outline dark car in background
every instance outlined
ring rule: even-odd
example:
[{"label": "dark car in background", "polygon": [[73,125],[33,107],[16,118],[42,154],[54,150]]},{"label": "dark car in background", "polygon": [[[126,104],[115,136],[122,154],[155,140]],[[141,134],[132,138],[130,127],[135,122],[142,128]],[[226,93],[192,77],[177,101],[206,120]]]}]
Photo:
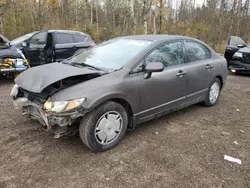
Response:
[{"label": "dark car in background", "polygon": [[228,66],[228,70],[233,73],[250,73],[250,48],[244,41],[244,40],[237,36],[230,36],[230,37],[227,44],[225,52],[225,57],[227,60]]},{"label": "dark car in background", "polygon": [[89,35],[78,31],[62,30],[43,30],[41,31],[36,31],[25,35],[11,41],[9,45],[19,48],[24,54],[28,60],[31,66],[35,66],[48,63],[54,62],[58,62],[68,58],[96,44]]},{"label": "dark car in background", "polygon": [[0,35],[0,77],[4,76],[5,77],[10,77],[14,78],[21,72],[28,69],[29,68],[29,64],[27,60],[21,50],[14,46],[12,46],[10,45],[10,41],[2,35]]},{"label": "dark car in background", "polygon": [[20,74],[15,80],[16,85],[12,89],[11,94],[15,106],[20,107],[24,113],[41,122],[47,130],[54,132],[56,138],[63,136],[79,133],[83,143],[93,151],[103,151],[114,147],[123,137],[127,129],[134,129],[135,125],[188,106],[200,102],[207,106],[213,106],[218,102],[221,89],[225,84],[228,72],[225,58],[216,53],[204,43],[196,39],[187,37],[162,35],[143,35],[122,37],[110,40],[87,50],[62,62],[48,64],[32,68]]}]

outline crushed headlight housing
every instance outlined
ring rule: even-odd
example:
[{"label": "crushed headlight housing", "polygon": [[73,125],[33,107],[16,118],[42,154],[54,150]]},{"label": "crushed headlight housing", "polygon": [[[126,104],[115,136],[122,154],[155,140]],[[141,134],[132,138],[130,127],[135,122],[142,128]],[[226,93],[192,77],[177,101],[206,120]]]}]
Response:
[{"label": "crushed headlight housing", "polygon": [[57,101],[53,102],[49,99],[44,103],[44,107],[43,107],[46,111],[57,112],[57,113],[59,112],[63,112],[72,110],[78,108],[82,103],[86,101],[86,98],[80,98],[82,99],[78,99],[67,101]]}]

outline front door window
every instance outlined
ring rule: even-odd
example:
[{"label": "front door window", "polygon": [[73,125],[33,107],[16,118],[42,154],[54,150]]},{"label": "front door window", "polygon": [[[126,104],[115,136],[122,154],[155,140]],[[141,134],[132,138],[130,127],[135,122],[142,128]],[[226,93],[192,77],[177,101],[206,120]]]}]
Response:
[{"label": "front door window", "polygon": [[146,63],[151,62],[159,62],[163,63],[164,67],[169,67],[182,64],[184,63],[183,49],[182,42],[180,41],[176,42],[173,42],[167,43],[158,47],[150,54],[146,57]]},{"label": "front door window", "polygon": [[30,38],[28,42],[29,42],[29,47],[32,48],[40,48],[45,46],[47,37],[47,33],[45,30],[44,32],[40,32],[35,35],[34,36]]}]

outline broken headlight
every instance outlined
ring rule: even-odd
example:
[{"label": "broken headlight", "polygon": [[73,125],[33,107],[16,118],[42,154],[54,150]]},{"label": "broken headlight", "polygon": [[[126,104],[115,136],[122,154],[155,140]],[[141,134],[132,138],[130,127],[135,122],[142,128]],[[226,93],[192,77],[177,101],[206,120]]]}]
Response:
[{"label": "broken headlight", "polygon": [[82,103],[86,101],[86,98],[80,98],[82,99],[78,99],[67,101],[58,101],[52,102],[49,98],[44,104],[44,109],[47,111],[58,112],[62,112],[72,110],[79,107]]}]

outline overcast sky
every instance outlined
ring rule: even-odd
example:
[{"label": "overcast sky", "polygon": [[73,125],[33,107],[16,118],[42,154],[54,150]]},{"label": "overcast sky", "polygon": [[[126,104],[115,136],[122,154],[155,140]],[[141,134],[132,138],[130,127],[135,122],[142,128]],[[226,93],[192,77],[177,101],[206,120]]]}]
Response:
[{"label": "overcast sky", "polygon": [[196,2],[197,6],[201,6],[204,2],[204,0],[196,0]]}]

